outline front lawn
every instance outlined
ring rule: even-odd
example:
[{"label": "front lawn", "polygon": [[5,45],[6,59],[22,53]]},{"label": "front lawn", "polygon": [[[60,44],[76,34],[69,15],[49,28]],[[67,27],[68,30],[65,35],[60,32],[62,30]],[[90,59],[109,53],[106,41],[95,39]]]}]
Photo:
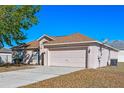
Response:
[{"label": "front lawn", "polygon": [[111,66],[100,68],[101,70],[110,71],[120,72],[124,72],[124,62],[120,62],[119,64],[118,62],[118,66]]},{"label": "front lawn", "polygon": [[124,63],[119,63],[118,67],[108,67],[97,69],[87,69],[79,71],[64,75],[53,78],[46,80],[34,83],[35,84],[32,84],[28,85],[22,87],[26,88],[88,88],[86,87],[91,88],[101,88],[99,87],[106,88],[116,88],[121,87],[119,88],[124,88]]},{"label": "front lawn", "polygon": [[19,66],[13,65],[9,66],[0,66],[0,73],[3,72],[13,71],[17,70],[30,69],[34,68],[33,65],[21,65]]}]

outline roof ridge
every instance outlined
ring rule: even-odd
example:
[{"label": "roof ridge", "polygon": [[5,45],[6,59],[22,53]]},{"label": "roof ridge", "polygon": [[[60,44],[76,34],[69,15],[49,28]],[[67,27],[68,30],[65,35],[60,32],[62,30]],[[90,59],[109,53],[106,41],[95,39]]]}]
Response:
[{"label": "roof ridge", "polygon": [[52,36],[48,35],[48,36],[53,37],[62,37],[69,36],[77,34],[83,35],[81,33],[77,32],[75,33],[66,35],[58,36]]},{"label": "roof ridge", "polygon": [[71,35],[80,35],[87,38],[94,40],[96,39],[91,38],[86,35],[82,34],[78,32],[74,34]]}]

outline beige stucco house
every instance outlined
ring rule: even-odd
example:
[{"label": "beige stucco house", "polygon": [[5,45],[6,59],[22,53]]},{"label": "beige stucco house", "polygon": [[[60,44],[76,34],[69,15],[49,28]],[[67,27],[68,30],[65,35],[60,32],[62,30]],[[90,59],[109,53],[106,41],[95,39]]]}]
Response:
[{"label": "beige stucco house", "polygon": [[13,47],[13,52],[18,52],[22,53],[23,57],[23,62],[33,64],[39,64],[45,66],[61,66],[74,67],[91,68],[95,68],[102,67],[106,66],[110,64],[111,59],[118,59],[118,51],[117,49],[90,38],[79,33],[75,33],[77,34],[73,34],[66,36],[52,36],[44,35],[40,37],[40,38],[36,40],[20,46]]}]

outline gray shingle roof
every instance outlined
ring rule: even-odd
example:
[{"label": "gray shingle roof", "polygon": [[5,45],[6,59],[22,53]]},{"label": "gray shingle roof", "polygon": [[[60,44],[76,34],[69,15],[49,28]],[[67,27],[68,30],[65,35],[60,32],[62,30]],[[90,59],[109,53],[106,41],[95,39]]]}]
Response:
[{"label": "gray shingle roof", "polygon": [[12,52],[11,49],[3,48],[1,48],[0,51],[0,53],[11,53]]}]

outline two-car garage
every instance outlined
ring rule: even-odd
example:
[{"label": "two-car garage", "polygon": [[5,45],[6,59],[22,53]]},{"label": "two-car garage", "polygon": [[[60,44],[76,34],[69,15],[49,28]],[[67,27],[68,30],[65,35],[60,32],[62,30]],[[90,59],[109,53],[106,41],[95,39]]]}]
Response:
[{"label": "two-car garage", "polygon": [[64,48],[65,49],[51,49],[49,52],[49,64],[48,62],[49,66],[64,66],[79,67],[84,67],[85,68],[87,63],[85,62],[87,62],[86,49],[87,48],[72,48],[68,49]]},{"label": "two-car garage", "polygon": [[89,43],[74,44],[76,43],[72,44],[74,45],[70,44],[61,46],[59,45],[54,46],[54,45],[45,46],[46,50],[44,58],[45,57],[44,65],[45,64],[47,66],[58,66],[75,67],[90,68],[94,68],[103,67],[109,65],[110,65],[111,58],[112,59],[117,59],[118,55],[118,50],[115,49],[109,46],[101,44],[102,43],[96,42],[91,43],[93,42]]}]

